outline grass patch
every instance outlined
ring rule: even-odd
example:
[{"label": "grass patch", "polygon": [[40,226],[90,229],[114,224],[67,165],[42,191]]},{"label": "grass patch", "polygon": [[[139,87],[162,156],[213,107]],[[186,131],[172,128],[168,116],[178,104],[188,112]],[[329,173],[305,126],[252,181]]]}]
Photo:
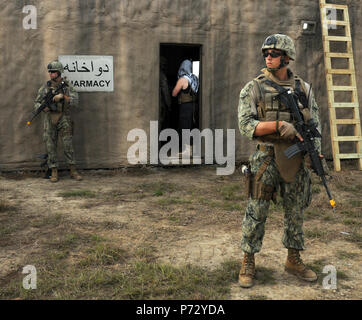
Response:
[{"label": "grass patch", "polygon": [[272,269],[259,266],[261,267],[256,267],[256,279],[259,284],[263,285],[267,285],[276,284],[276,280],[273,275],[275,271]]},{"label": "grass patch", "polygon": [[357,231],[353,231],[346,239],[348,241],[355,244],[360,248],[362,248],[362,234]]},{"label": "grass patch", "polygon": [[[313,271],[317,273],[318,277],[318,282],[321,286],[322,285],[324,277],[325,277],[329,274],[327,273],[323,273],[323,270],[325,266],[330,265],[331,264],[327,262],[326,259],[320,259],[306,265],[311,268]],[[336,269],[337,273],[336,275],[337,277],[337,283],[338,281],[339,280],[349,280],[349,276],[343,271]]]},{"label": "grass patch", "polygon": [[94,248],[89,249],[87,253],[88,253],[86,257],[82,259],[79,263],[80,266],[100,266],[111,265],[119,263],[123,263],[126,259],[127,255],[126,251],[121,248],[111,247],[106,245],[102,243],[98,243]]},{"label": "grass patch", "polygon": [[230,284],[236,281],[240,266],[240,262],[232,261],[223,262],[216,270],[211,271],[205,268],[189,265],[179,267],[136,259],[123,264],[117,269],[109,269],[110,266],[121,258],[125,259],[124,251],[104,246],[98,246],[88,252],[88,260],[81,259],[81,263],[73,264],[67,263],[67,253],[52,254],[51,260],[48,256],[36,262],[37,272],[42,277],[38,277],[37,290],[23,290],[22,285],[23,276],[20,269],[19,275],[5,283],[0,290],[0,298],[7,299],[11,298],[30,299],[156,299],[179,299],[206,300],[227,299],[230,294]]},{"label": "grass patch", "polygon": [[4,199],[0,199],[0,213],[12,213],[18,211],[18,208],[10,204],[9,203],[9,202]]},{"label": "grass patch", "polygon": [[64,198],[70,198],[74,197],[79,198],[95,198],[96,196],[96,195],[93,191],[87,190],[74,190],[72,191],[61,192],[57,195]]},{"label": "grass patch", "polygon": [[176,185],[171,183],[166,183],[161,181],[157,181],[155,182],[149,183],[145,183],[138,185],[137,189],[142,192],[147,191],[145,192],[150,192],[153,196],[157,196],[157,197],[176,191]]},{"label": "grass patch", "polygon": [[57,213],[55,214],[51,214],[38,220],[32,222],[31,225],[31,226],[39,228],[47,226],[57,227],[58,226],[64,222],[64,217],[61,213]]},{"label": "grass patch", "polygon": [[311,239],[317,239],[321,241],[327,241],[329,236],[328,231],[315,228],[313,229],[309,229],[305,230],[305,237]]},{"label": "grass patch", "polygon": [[249,298],[249,300],[268,300],[268,297],[263,295],[250,295]]},{"label": "grass patch", "polygon": [[343,210],[342,212],[341,210],[341,215],[344,215],[345,217],[352,218],[361,218],[361,213],[356,211],[349,211]]},{"label": "grass patch", "polygon": [[337,250],[336,257],[339,259],[343,260],[354,259],[354,258],[359,256],[359,254],[345,251],[343,250],[339,250],[338,252]]},{"label": "grass patch", "polygon": [[304,218],[305,220],[322,219],[327,219],[328,221],[327,215],[325,215],[325,212],[321,210],[313,210],[309,209],[304,212]]},{"label": "grass patch", "polygon": [[347,192],[360,192],[362,188],[362,185],[356,185],[345,183],[346,184],[338,183],[336,185],[337,189]]},{"label": "grass patch", "polygon": [[244,192],[243,187],[241,183],[237,183],[239,184],[233,184],[224,186],[219,189],[219,192],[224,200],[241,201],[245,200],[246,199],[246,195],[245,197]]},{"label": "grass patch", "polygon": [[321,189],[319,185],[312,185],[312,194],[319,194],[321,191]]},{"label": "grass patch", "polygon": [[165,197],[167,198],[162,198],[157,200],[156,202],[159,206],[164,207],[171,206],[169,205],[182,204],[190,204],[193,202],[190,200],[178,197]]}]

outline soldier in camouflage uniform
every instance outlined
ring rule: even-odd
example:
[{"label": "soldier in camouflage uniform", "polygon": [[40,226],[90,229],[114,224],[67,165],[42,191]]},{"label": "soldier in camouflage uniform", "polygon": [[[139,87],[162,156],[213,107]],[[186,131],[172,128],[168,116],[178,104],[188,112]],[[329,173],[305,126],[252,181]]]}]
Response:
[{"label": "soldier in camouflage uniform", "polygon": [[76,170],[74,152],[72,141],[73,131],[73,123],[70,116],[70,108],[78,106],[78,95],[71,83],[61,77],[61,74],[64,70],[62,64],[58,61],[52,61],[47,68],[49,73],[50,79],[47,83],[40,88],[34,104],[34,111],[38,108],[46,94],[51,90],[56,90],[62,81],[66,82],[66,86],[62,92],[53,97],[54,106],[47,106],[44,110],[44,134],[43,136],[48,156],[48,166],[51,170],[50,182],[58,182],[58,169],[57,150],[58,134],[62,138],[64,153],[66,161],[70,168],[70,173],[71,177],[79,181],[83,179]]},{"label": "soldier in camouflage uniform", "polygon": [[[318,278],[315,273],[304,265],[299,252],[304,249],[303,224],[303,211],[311,202],[311,181],[310,172],[306,165],[306,161],[300,153],[289,159],[284,155],[284,150],[295,143],[296,139],[302,139],[293,126],[293,120],[289,108],[280,102],[277,90],[268,84],[268,79],[284,87],[291,89],[298,98],[298,105],[306,122],[312,117],[317,122],[320,131],[318,108],[309,84],[297,76],[287,67],[290,60],[295,60],[296,54],[294,44],[290,37],[280,34],[275,34],[266,38],[262,47],[262,52],[265,59],[266,67],[258,77],[247,83],[240,93],[238,109],[238,121],[241,134],[252,140],[258,140],[256,151],[250,156],[249,174],[247,180],[247,186],[249,199],[242,225],[242,237],[241,246],[244,253],[244,257],[239,275],[239,284],[243,287],[252,287],[255,274],[255,261],[254,254],[261,250],[265,226],[270,200],[275,201],[278,191],[281,195],[284,212],[284,233],[282,241],[284,246],[289,250],[285,266],[286,271],[293,274],[306,281],[314,281]],[[314,141],[320,154],[321,147],[320,138]]]}]

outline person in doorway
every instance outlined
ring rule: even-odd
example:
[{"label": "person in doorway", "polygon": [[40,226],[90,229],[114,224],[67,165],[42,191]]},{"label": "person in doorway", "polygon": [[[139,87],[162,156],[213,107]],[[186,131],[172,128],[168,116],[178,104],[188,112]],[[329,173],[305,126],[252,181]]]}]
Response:
[{"label": "person in doorway", "polygon": [[159,78],[160,86],[160,99],[159,97],[160,105],[160,116],[159,114],[160,124],[161,130],[165,129],[169,127],[171,108],[171,95],[167,77],[166,75],[167,65],[167,59],[161,55],[160,60],[160,80]]},{"label": "person in doorway", "polygon": [[[303,222],[303,210],[309,206],[311,199],[311,182],[310,171],[306,165],[306,161],[300,153],[289,159],[284,155],[284,150],[302,138],[294,127],[290,108],[282,103],[278,96],[279,92],[271,85],[275,83],[290,90],[294,93],[305,122],[312,118],[317,124],[320,132],[320,126],[318,106],[310,89],[310,85],[294,74],[288,67],[290,60],[295,60],[296,54],[294,43],[289,36],[281,34],[275,34],[266,38],[261,49],[266,66],[258,77],[247,83],[240,93],[238,109],[238,123],[241,134],[252,140],[256,139],[258,142],[256,150],[250,157],[248,186],[252,186],[248,192],[249,198],[242,225],[242,236],[241,247],[244,253],[241,269],[239,275],[239,284],[246,288],[253,286],[255,275],[255,261],[254,254],[261,250],[267,216],[270,200],[276,201],[276,192],[280,191],[284,212],[284,233],[282,241],[288,252],[284,270],[306,281],[315,281],[317,277],[316,273],[306,266],[301,259],[300,251],[304,249]],[[320,139],[315,139],[316,148],[321,155],[321,144]]]},{"label": "person in doorway", "polygon": [[65,87],[61,91],[53,97],[53,105],[45,107],[44,112],[44,134],[43,136],[48,157],[47,160],[48,166],[51,171],[50,182],[56,182],[59,180],[58,175],[58,167],[57,150],[58,134],[62,138],[64,153],[66,161],[70,168],[70,177],[79,181],[83,179],[76,170],[75,163],[76,165],[72,140],[73,132],[73,122],[70,115],[70,109],[78,106],[78,94],[71,83],[64,78],[61,77],[62,72],[64,71],[63,66],[59,61],[56,60],[49,63],[47,67],[50,79],[48,82],[39,89],[34,105],[34,110],[38,109],[47,93],[59,89],[62,82],[65,82]]},{"label": "person in doorway", "polygon": [[[197,76],[192,73],[192,62],[187,59],[182,62],[179,68],[177,78],[178,76],[178,81],[173,89],[172,94],[173,97],[178,97],[179,111],[179,127],[181,133],[183,129],[187,129],[192,130],[193,126],[194,107],[199,87],[199,80]],[[187,157],[191,157],[192,153],[191,145],[184,144],[182,147],[180,156],[185,155]]]}]

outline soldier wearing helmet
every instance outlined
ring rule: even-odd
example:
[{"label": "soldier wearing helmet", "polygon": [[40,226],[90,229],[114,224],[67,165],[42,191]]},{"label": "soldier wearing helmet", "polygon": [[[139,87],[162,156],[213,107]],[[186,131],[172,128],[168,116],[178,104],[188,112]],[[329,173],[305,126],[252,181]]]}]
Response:
[{"label": "soldier wearing helmet", "polygon": [[[318,278],[313,271],[304,265],[299,252],[304,249],[303,226],[303,212],[311,202],[311,182],[310,173],[305,160],[300,153],[289,159],[284,155],[284,150],[302,138],[294,127],[290,109],[279,100],[278,96],[279,92],[269,84],[273,82],[292,91],[297,99],[298,105],[306,121],[312,118],[317,122],[320,131],[320,124],[318,112],[318,106],[311,91],[311,86],[296,75],[288,68],[290,60],[296,60],[296,53],[293,41],[289,36],[281,34],[273,34],[266,38],[261,49],[266,67],[262,69],[259,76],[246,84],[240,92],[238,110],[238,123],[241,134],[258,142],[256,150],[249,158],[249,165],[246,176],[248,201],[242,225],[242,238],[241,245],[244,255],[239,276],[239,284],[243,287],[250,287],[254,284],[255,270],[255,259],[254,254],[261,250],[270,199],[276,202],[277,191],[280,193],[284,210],[284,232],[282,242],[288,252],[285,270],[307,281],[314,281]],[[320,154],[321,146],[320,139],[315,139],[316,146]]]},{"label": "soldier wearing helmet", "polygon": [[48,156],[48,166],[51,170],[50,182],[56,182],[59,180],[58,175],[58,169],[57,148],[58,136],[60,135],[62,140],[65,159],[67,164],[69,165],[71,178],[78,180],[82,180],[80,174],[76,171],[75,164],[74,150],[72,141],[73,131],[73,122],[71,119],[70,109],[78,106],[78,94],[70,82],[60,76],[64,70],[63,65],[58,61],[56,60],[49,63],[47,67],[50,79],[47,83],[40,87],[34,105],[34,110],[38,109],[43,99],[49,91],[57,90],[61,83],[65,82],[66,86],[63,88],[61,93],[59,93],[53,97],[53,104],[44,108],[44,134],[43,136]]}]

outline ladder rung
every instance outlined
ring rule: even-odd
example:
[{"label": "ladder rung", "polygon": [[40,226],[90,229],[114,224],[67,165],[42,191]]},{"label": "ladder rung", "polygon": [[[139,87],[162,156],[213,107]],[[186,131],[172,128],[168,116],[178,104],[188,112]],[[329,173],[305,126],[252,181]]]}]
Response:
[{"label": "ladder rung", "polygon": [[332,121],[335,123],[333,124],[354,124],[352,125],[360,124],[360,119],[336,119]]},{"label": "ladder rung", "polygon": [[332,103],[331,107],[334,108],[358,108],[358,104],[356,103]]},{"label": "ladder rung", "polygon": [[360,141],[362,140],[362,136],[339,136],[337,137],[333,137],[333,140],[336,141]]},{"label": "ladder rung", "polygon": [[336,154],[336,157],[340,159],[357,159],[362,158],[362,153],[352,153],[350,154]]},{"label": "ladder rung", "polygon": [[327,41],[340,41],[349,42],[351,41],[351,37],[341,36],[324,36],[324,40]]},{"label": "ladder rung", "polygon": [[327,73],[332,74],[353,74],[356,72],[352,69],[327,69]]},{"label": "ladder rung", "polygon": [[354,86],[332,86],[327,90],[332,91],[352,91],[356,90],[356,87]]},{"label": "ladder rung", "polygon": [[320,4],[321,7],[326,8],[344,9],[346,9],[349,7],[346,5],[339,5],[327,3],[325,4]]},{"label": "ladder rung", "polygon": [[343,20],[330,20],[328,19],[324,22],[331,25],[348,25],[348,22]]},{"label": "ladder rung", "polygon": [[327,52],[326,55],[326,57],[331,58],[353,58],[353,54],[351,53],[343,53],[331,52]]}]

